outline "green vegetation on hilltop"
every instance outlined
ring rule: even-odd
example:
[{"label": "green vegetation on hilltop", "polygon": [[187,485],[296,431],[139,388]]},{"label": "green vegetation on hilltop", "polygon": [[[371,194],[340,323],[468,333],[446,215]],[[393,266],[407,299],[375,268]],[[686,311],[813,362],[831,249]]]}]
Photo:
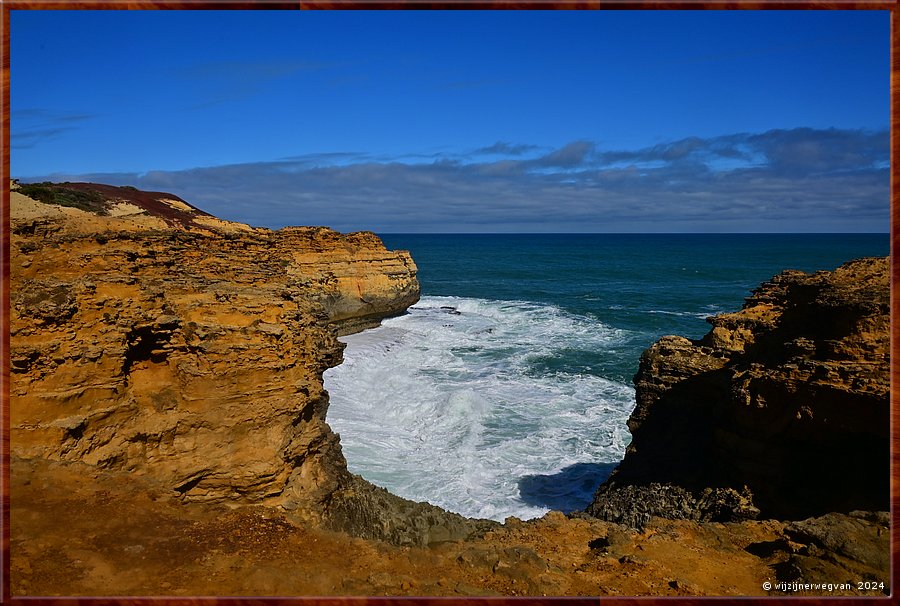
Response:
[{"label": "green vegetation on hilltop", "polygon": [[28,197],[46,204],[52,204],[75,208],[100,215],[107,215],[106,199],[101,193],[94,191],[84,191],[67,187],[63,184],[56,184],[48,182],[29,184],[20,184],[17,192]]}]

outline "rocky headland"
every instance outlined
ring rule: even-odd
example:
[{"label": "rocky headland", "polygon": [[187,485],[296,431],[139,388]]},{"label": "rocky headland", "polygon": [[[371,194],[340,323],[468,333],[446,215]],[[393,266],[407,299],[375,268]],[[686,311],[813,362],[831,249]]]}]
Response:
[{"label": "rocky headland", "polygon": [[644,354],[636,380],[638,404],[629,424],[635,438],[624,462],[602,488],[587,513],[550,513],[540,520],[496,522],[467,519],[432,506],[399,498],[348,472],[337,436],[329,429],[322,372],[342,360],[338,336],[372,326],[418,301],[417,268],[407,252],[386,250],[373,233],[342,234],[316,226],[267,230],[219,220],[171,194],[94,184],[13,184],[10,196],[10,310],[11,592],[20,595],[782,595],[763,582],[854,582],[835,590],[790,589],[792,595],[885,595],[890,589],[888,506],[888,273],[886,260],[865,260],[819,274],[786,273],[758,289],[741,312],[715,317],[712,332],[699,343],[667,336]]},{"label": "rocky headland", "polygon": [[833,512],[888,511],[890,504],[890,272],[887,258],[866,258],[847,263],[834,271],[811,274],[788,270],[756,289],[740,311],[710,318],[713,328],[701,341],[672,336],[663,338],[643,353],[635,380],[637,404],[627,424],[633,436],[624,460],[598,492],[588,512],[604,519],[638,526],[651,516],[723,521],[757,518],[801,519]]},{"label": "rocky headland", "polygon": [[400,313],[419,299],[416,266],[407,252],[387,251],[372,233],[340,234],[326,228],[306,227],[271,231],[216,219],[170,194],[93,184],[27,184],[11,192],[11,454],[16,457],[83,462],[103,470],[151,477],[184,502],[221,502],[275,506],[297,518],[369,537],[414,544],[469,536],[480,524],[430,506],[404,501],[348,473],[338,440],[325,421],[328,399],[322,384],[322,371],[341,362],[342,345],[335,336],[377,324],[381,318]]},{"label": "rocky headland", "polygon": [[[781,582],[887,578],[890,567],[890,397],[890,267],[888,258],[865,258],[849,262],[834,270],[809,274],[788,270],[757,288],[739,311],[708,318],[713,329],[699,341],[676,336],[664,337],[643,353],[635,381],[637,402],[627,424],[633,437],[623,461],[597,491],[587,511],[592,516],[638,529],[659,518],[700,522],[738,523],[755,519],[793,520],[784,527],[782,540],[749,548],[761,556],[782,550],[792,555],[773,568]],[[805,539],[811,545],[799,549],[791,543]]]}]

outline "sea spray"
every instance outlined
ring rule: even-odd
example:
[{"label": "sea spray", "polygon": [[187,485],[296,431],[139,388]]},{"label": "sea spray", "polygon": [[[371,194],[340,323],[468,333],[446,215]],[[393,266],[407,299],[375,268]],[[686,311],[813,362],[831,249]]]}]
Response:
[{"label": "sea spray", "polygon": [[340,434],[350,469],[405,497],[432,502],[461,513],[500,519],[506,516],[534,517],[549,509],[577,510],[620,459],[630,438],[625,424],[633,403],[632,381],[642,351],[663,335],[681,335],[698,340],[710,329],[705,317],[738,309],[754,287],[787,268],[809,271],[834,268],[851,258],[889,254],[888,234],[386,234],[381,237],[390,249],[408,249],[417,263],[424,298],[405,315],[386,321],[381,328],[349,337],[344,364],[326,373],[332,403],[327,419]]},{"label": "sea spray", "polygon": [[511,515],[531,519],[553,508],[575,510],[585,506],[598,482],[623,455],[629,438],[625,422],[634,404],[634,389],[626,383],[605,378],[584,362],[614,351],[629,335],[587,318],[572,315],[552,305],[453,297],[424,297],[407,315],[385,321],[382,327],[342,339],[347,343],[343,364],[325,373],[326,385],[332,398],[327,420],[342,437],[342,446],[351,470],[405,498],[427,501],[468,516],[501,519]]}]

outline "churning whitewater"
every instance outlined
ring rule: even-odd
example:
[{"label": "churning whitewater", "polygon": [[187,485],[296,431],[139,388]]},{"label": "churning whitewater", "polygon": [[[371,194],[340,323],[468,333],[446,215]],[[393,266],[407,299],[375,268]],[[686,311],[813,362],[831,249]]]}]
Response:
[{"label": "churning whitewater", "polygon": [[887,254],[890,244],[885,234],[396,234],[382,236],[388,248],[408,249],[416,261],[424,297],[405,315],[385,321],[381,327],[346,338],[345,363],[325,373],[326,387],[332,396],[327,420],[340,435],[349,469],[399,495],[478,518],[536,517],[551,509],[570,511],[585,508],[596,488],[622,458],[630,437],[626,423],[634,404],[633,378],[641,353],[663,334],[682,335],[699,340],[710,328],[704,318],[721,311],[738,309],[754,287],[788,267],[808,272],[833,268],[849,258]]},{"label": "churning whitewater", "polygon": [[467,298],[426,296],[403,316],[387,320],[379,328],[342,338],[347,345],[343,364],[325,372],[325,384],[330,394],[329,423],[339,435],[350,470],[396,494],[417,501],[427,501],[463,515],[501,520],[510,515],[525,519],[541,516],[552,508],[566,511],[584,508],[598,484],[622,458],[630,436],[625,423],[635,403],[633,386],[601,376],[590,362],[618,355],[627,333],[547,304]]}]

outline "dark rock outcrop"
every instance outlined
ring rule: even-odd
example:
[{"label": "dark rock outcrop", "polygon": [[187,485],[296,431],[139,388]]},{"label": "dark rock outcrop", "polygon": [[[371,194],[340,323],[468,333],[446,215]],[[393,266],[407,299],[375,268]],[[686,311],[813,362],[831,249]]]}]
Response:
[{"label": "dark rock outcrop", "polygon": [[[797,520],[826,513],[889,509],[889,351],[890,329],[889,264],[885,257],[854,260],[831,272],[786,271],[756,289],[741,311],[709,318],[714,328],[699,342],[680,337],[664,337],[643,353],[635,380],[638,401],[628,423],[633,438],[621,465],[598,491],[588,512],[602,518],[636,525],[652,514],[671,518],[741,520],[758,508],[762,517]],[[704,491],[728,496],[709,511],[703,507]]]},{"label": "dark rock outcrop", "polygon": [[760,511],[752,504],[752,497],[746,489],[742,492],[729,488],[705,488],[696,495],[679,485],[652,483],[645,486],[626,485],[619,487],[610,487],[606,485],[599,489],[589,509],[590,513],[599,518],[642,530],[653,515],[672,519],[682,519],[700,522],[733,522],[755,519]]}]

